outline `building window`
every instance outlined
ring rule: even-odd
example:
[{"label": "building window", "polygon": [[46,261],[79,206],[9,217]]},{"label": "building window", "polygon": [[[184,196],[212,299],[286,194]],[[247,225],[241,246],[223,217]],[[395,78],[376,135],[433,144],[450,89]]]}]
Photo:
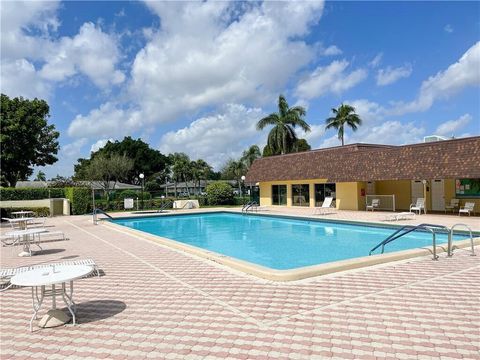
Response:
[{"label": "building window", "polygon": [[275,205],[286,205],[287,203],[287,186],[285,185],[272,185],[272,204]]},{"label": "building window", "polygon": [[297,185],[292,185],[292,202],[293,206],[306,206],[308,207],[310,203],[309,186],[308,184],[295,184]]},{"label": "building window", "polygon": [[324,184],[315,184],[315,206],[320,206],[322,205],[325,198],[326,197],[333,197],[334,202],[336,199],[336,187],[335,183],[328,183]]}]

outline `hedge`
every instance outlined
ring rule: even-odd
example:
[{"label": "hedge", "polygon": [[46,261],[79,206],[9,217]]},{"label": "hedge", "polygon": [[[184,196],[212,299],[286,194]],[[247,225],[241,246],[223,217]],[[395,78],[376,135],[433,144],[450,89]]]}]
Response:
[{"label": "hedge", "polygon": [[73,215],[80,215],[88,213],[92,211],[91,198],[92,193],[91,189],[87,188],[75,187],[65,188],[65,194],[66,198],[70,200],[71,206],[71,211]]},{"label": "hedge", "polygon": [[0,188],[0,198],[2,201],[21,200],[36,200],[52,198],[65,198],[65,192],[64,188]]},{"label": "hedge", "polygon": [[[50,209],[47,207],[23,207],[20,209],[28,211],[32,211],[34,212],[34,216],[39,217],[43,217],[50,216]],[[14,217],[11,214],[12,212],[19,211],[19,208],[0,208],[1,218],[10,218]]]},{"label": "hedge", "polygon": [[218,182],[210,184],[206,187],[207,198],[209,205],[229,205],[234,204],[234,194],[231,185],[225,182]]}]

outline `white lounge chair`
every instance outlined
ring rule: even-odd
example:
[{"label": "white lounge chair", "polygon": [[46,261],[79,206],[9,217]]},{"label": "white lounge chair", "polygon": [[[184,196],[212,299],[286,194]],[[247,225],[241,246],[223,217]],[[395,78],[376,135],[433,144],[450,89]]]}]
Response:
[{"label": "white lounge chair", "polygon": [[473,213],[475,216],[474,209],[475,203],[471,202],[466,202],[464,206],[465,207],[460,208],[459,211],[459,215],[460,217],[461,213],[465,213],[469,215],[470,217],[470,213]]},{"label": "white lounge chair", "polygon": [[385,219],[387,221],[393,221],[406,220],[410,220],[415,219],[416,214],[413,212],[399,212],[401,213],[391,214],[386,216]]},{"label": "white lounge chair", "polygon": [[410,207],[409,212],[413,212],[418,211],[419,216],[420,215],[423,209],[424,213],[425,214],[426,214],[425,203],[425,199],[423,198],[417,198],[416,202],[415,204],[411,204]]},{"label": "white lounge chair", "polygon": [[314,211],[313,215],[318,215],[316,214],[322,215],[326,214],[331,213],[332,208],[331,206],[333,201],[333,197],[325,197],[321,207],[316,207]]},{"label": "white lounge chair", "polygon": [[448,211],[446,210],[454,212],[455,210],[459,208],[459,199],[453,198],[452,198],[449,205],[445,205],[445,213]]},{"label": "white lounge chair", "polygon": [[372,199],[372,201],[370,205],[366,205],[366,210],[367,212],[370,208],[370,210],[374,211],[374,209],[379,207],[380,201],[380,199]]}]

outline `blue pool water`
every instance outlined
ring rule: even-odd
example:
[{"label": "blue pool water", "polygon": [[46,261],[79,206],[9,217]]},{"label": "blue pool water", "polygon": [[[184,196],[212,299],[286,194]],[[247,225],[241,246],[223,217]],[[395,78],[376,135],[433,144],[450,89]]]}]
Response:
[{"label": "blue pool water", "polygon": [[[394,232],[396,228],[389,228],[324,221],[314,221],[273,216],[250,215],[246,216],[238,214],[220,212],[186,215],[179,215],[143,218],[114,219],[115,223],[211,251],[274,269],[290,269],[358,257],[367,256],[372,248]],[[385,246],[385,253],[408,249],[431,246],[432,238],[431,233],[413,232]],[[447,242],[447,234],[437,234],[437,244]],[[464,236],[455,236],[454,240],[464,239]]]}]

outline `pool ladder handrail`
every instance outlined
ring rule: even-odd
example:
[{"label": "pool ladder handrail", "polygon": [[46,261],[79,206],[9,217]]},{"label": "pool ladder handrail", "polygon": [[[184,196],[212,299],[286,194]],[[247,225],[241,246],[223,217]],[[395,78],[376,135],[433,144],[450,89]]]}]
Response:
[{"label": "pool ladder handrail", "polygon": [[258,205],[255,201],[251,201],[244,205],[243,205],[242,209],[242,213],[245,214],[247,214],[248,210],[251,209],[253,210],[254,208],[257,212],[258,210]]},{"label": "pool ladder handrail", "polygon": [[113,217],[108,214],[103,210],[98,208],[95,208],[93,211],[92,216],[93,214],[93,222],[96,226],[98,222],[97,215],[99,213],[100,213],[106,216],[110,219],[113,219]]},{"label": "pool ladder handrail", "polygon": [[458,223],[453,225],[450,229],[450,233],[448,245],[448,255],[449,257],[453,256],[453,254],[452,241],[454,233],[454,229],[459,226],[463,226],[464,227],[468,230],[470,238],[471,246],[471,256],[476,256],[474,246],[473,236],[472,229],[466,224],[462,223]]},{"label": "pool ladder handrail", "polygon": [[372,252],[379,248],[381,245],[382,249],[381,253],[383,254],[384,252],[385,245],[416,230],[421,230],[428,231],[432,233],[433,260],[438,260],[438,256],[436,253],[436,238],[435,229],[439,229],[446,230],[448,237],[448,242],[451,243],[451,232],[449,228],[445,226],[436,224],[423,223],[419,225],[406,225],[402,227],[389,236],[384,240],[370,250],[369,255],[372,255]]}]

